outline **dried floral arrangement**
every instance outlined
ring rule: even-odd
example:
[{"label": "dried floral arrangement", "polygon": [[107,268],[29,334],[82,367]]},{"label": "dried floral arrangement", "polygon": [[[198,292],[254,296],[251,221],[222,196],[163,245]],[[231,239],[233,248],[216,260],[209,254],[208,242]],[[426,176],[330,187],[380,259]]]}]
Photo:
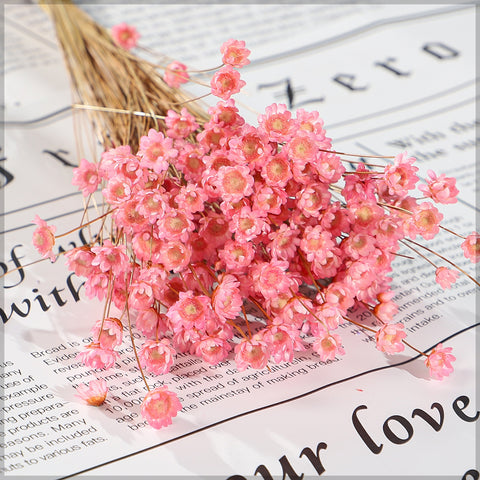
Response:
[{"label": "dried floral arrangement", "polygon": [[[249,51],[242,41],[230,40],[221,45],[222,65],[214,70],[207,93],[222,99],[206,111],[179,88],[194,77],[184,64],[169,60],[162,66],[143,60],[129,51],[138,44],[138,32],[124,23],[108,32],[71,4],[46,5],[42,6],[52,17],[71,77],[75,108],[86,110],[104,151],[100,159],[81,159],[72,182],[81,189],[87,207],[100,188],[105,208],[93,219],[83,216],[79,229],[95,222],[99,230],[89,244],[64,253],[68,268],[85,279],[85,294],[106,302],[103,314],[91,328],[92,342],[78,355],[86,366],[99,370],[114,367],[126,324],[132,340],[133,351],[147,391],[141,407],[142,415],[154,429],[168,425],[182,407],[175,393],[162,386],[151,390],[144,372],[155,375],[168,373],[178,351],[197,356],[214,365],[233,355],[238,370],[265,368],[269,362],[288,362],[309,344],[323,361],[345,353],[336,328],[349,321],[375,335],[377,349],[390,355],[404,350],[405,345],[423,355],[432,378],[441,379],[453,372],[451,348],[440,344],[427,355],[407,342],[403,324],[394,320],[398,309],[390,287],[392,263],[402,245],[431,263],[436,282],[448,289],[461,272],[478,285],[476,279],[440,254],[436,264],[422,254],[422,250],[435,253],[416,239],[432,240],[442,228],[442,215],[434,205],[456,203],[455,179],[430,172],[426,184],[419,181],[415,159],[401,152],[388,164],[357,162],[356,172],[345,171],[346,154],[335,151],[317,111],[297,110],[295,116],[282,104],[269,105],[259,117],[257,126],[247,124],[231,98],[244,84],[238,69],[248,64]],[[55,228],[36,216],[33,243],[44,258],[56,259],[52,249],[56,239]],[[103,379],[78,387],[78,395],[92,406],[104,403],[108,388]],[[465,256],[473,262],[480,261],[480,235],[474,232],[466,236],[451,232],[458,237]],[[349,309],[360,305],[375,315],[380,328],[361,324],[349,317]],[[254,307],[264,326],[252,331],[246,311]],[[132,336],[134,329],[145,337],[138,348]],[[122,314],[113,316],[112,305]]]}]

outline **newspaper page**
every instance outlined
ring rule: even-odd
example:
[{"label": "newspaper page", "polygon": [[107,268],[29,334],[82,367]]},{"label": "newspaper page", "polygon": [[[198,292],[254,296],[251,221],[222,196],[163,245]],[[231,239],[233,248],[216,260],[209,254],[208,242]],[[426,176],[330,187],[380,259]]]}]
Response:
[{"label": "newspaper page", "polygon": [[[149,428],[139,412],[145,390],[128,341],[122,345],[116,368],[102,373],[111,388],[107,402],[101,407],[86,407],[75,396],[75,386],[96,377],[76,359],[78,349],[89,342],[89,328],[102,313],[101,303],[85,299],[82,280],[67,270],[62,260],[27,265],[39,258],[30,243],[36,214],[64,232],[78,225],[83,212],[82,197],[71,184],[72,168],[78,163],[68,80],[49,20],[36,5],[9,5],[4,8],[5,41],[5,132],[0,169],[4,202],[2,215],[3,269],[2,303],[3,343],[1,398],[0,472],[7,476],[58,478],[95,475],[218,478],[234,480],[253,478],[382,477],[478,478],[476,434],[478,430],[475,359],[478,320],[475,308],[476,287],[463,276],[448,290],[442,290],[435,282],[430,264],[419,259],[398,258],[394,263],[393,284],[399,309],[398,320],[404,324],[410,342],[423,351],[442,341],[455,349],[455,373],[441,382],[429,379],[423,360],[414,351],[388,356],[375,349],[373,336],[349,323],[340,327],[346,355],[324,362],[310,349],[298,353],[292,362],[238,372],[232,357],[215,366],[180,353],[170,374],[149,379],[154,386],[165,384],[179,395],[183,408],[172,425],[159,431]],[[467,234],[475,230],[477,185],[475,175],[476,120],[475,7],[466,5],[211,5],[84,5],[85,10],[107,27],[123,21],[137,25],[144,45],[200,69],[218,64],[218,44],[229,38],[243,38],[252,51],[252,63],[242,72],[248,85],[238,99],[249,122],[270,103],[285,103],[291,108],[318,109],[337,151],[366,155],[394,155],[405,150],[418,159],[419,176],[426,178],[429,169],[458,178],[459,202],[445,209],[445,227]],[[431,247],[474,275],[474,268],[463,258],[458,239],[442,231]],[[86,243],[87,231],[79,230],[62,239],[58,248],[65,250]],[[353,318],[364,321],[365,312],[352,312]]]}]

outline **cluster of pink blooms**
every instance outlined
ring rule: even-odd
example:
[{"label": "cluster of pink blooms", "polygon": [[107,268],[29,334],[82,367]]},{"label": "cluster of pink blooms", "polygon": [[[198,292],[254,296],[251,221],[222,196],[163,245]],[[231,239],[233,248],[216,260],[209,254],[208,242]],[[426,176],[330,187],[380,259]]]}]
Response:
[{"label": "cluster of pink blooms", "polygon": [[[240,74],[237,69],[247,65],[251,62],[248,58],[250,52],[245,46],[245,42],[237,40],[231,39],[222,44],[221,49],[223,66],[217,70],[210,81],[211,93],[215,96],[227,100],[234,94],[239,92],[241,88],[245,85],[244,81],[240,79]],[[190,78],[188,71],[187,66],[182,63],[177,61],[172,61],[165,69],[163,78],[167,85],[173,88],[177,88],[181,85],[188,82]]]},{"label": "cluster of pink blooms", "polygon": [[[177,352],[190,353],[213,365],[232,355],[240,372],[250,367],[261,369],[271,362],[291,362],[295,352],[311,348],[325,361],[344,354],[341,337],[334,331],[348,319],[350,308],[360,306],[371,311],[382,325],[375,332],[377,349],[390,355],[404,350],[404,325],[393,320],[398,310],[390,288],[392,265],[401,240],[422,238],[430,241],[439,231],[442,215],[433,203],[453,203],[458,192],[453,179],[430,173],[426,184],[419,187],[424,200],[412,196],[418,181],[415,159],[401,152],[392,163],[376,172],[359,163],[355,172],[346,172],[339,155],[333,151],[318,113],[298,109],[295,116],[283,104],[272,104],[258,119],[258,126],[247,125],[230,96],[243,85],[235,68],[249,63],[244,43],[231,40],[222,47],[224,66],[213,76],[212,93],[224,99],[209,109],[210,120],[200,127],[187,109],[167,114],[164,133],[152,129],[141,138],[138,152],[125,145],[106,151],[98,164],[83,160],[74,173],[74,182],[87,197],[100,187],[116,229],[115,234],[96,243],[71,250],[64,255],[70,269],[85,279],[85,295],[112,303],[120,310],[134,315],[136,327],[146,338],[137,355],[142,369],[155,376],[170,371]],[[98,320],[91,332],[94,340],[79,356],[90,368],[111,368],[119,357],[115,350],[122,342],[122,321],[112,317]],[[175,394],[162,387],[147,393],[141,412],[154,428],[167,425],[182,407]],[[438,345],[425,360],[433,378],[441,378],[452,372],[450,349]],[[54,241],[52,228],[38,218],[33,242],[45,257],[50,256]],[[466,256],[476,263],[480,258],[480,236],[474,232],[466,238],[462,246]],[[436,270],[436,281],[446,289],[456,280],[457,271],[440,265]],[[257,309],[263,325],[252,334],[245,307],[249,303]],[[183,82],[189,75],[180,63],[169,69],[173,86]],[[311,286],[309,295],[304,292],[305,285]]]}]

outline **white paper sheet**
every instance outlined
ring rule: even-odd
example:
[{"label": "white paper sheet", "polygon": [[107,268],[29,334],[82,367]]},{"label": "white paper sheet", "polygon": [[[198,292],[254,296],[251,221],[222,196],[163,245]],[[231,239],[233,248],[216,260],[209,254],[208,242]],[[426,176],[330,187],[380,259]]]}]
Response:
[{"label": "white paper sheet", "polygon": [[[367,335],[349,324],[340,329],[347,355],[323,364],[311,351],[299,354],[291,365],[272,365],[270,370],[237,372],[231,359],[217,368],[179,356],[176,370],[161,378],[182,397],[183,410],[169,428],[158,431],[145,427],[138,405],[145,392],[125,341],[118,369],[106,372],[113,396],[103,408],[84,407],[74,397],[73,386],[94,377],[74,359],[102,305],[83,298],[81,280],[69,273],[60,261],[22,268],[39,257],[30,245],[34,214],[56,223],[60,232],[75,226],[81,217],[81,197],[71,185],[71,163],[76,161],[71,114],[64,114],[45,121],[7,126],[2,176],[5,202],[2,233],[4,245],[3,271],[23,267],[4,278],[2,310],[4,343],[1,436],[3,474],[60,478],[83,472],[88,475],[216,476],[227,479],[286,477],[423,475],[478,478],[475,441],[477,424],[475,357],[476,339],[475,287],[464,277],[445,293],[433,282],[433,272],[424,261],[396,260],[394,282],[400,307],[399,320],[404,322],[411,343],[423,350],[451,337],[447,343],[455,348],[455,374],[442,382],[431,381],[421,359],[410,360],[408,353],[389,357],[377,351]],[[258,110],[269,104],[290,101],[292,108],[319,109],[336,150],[362,154],[394,154],[406,148],[418,157],[421,176],[430,168],[458,177],[460,203],[445,209],[448,227],[468,234],[475,229],[475,89],[474,8],[466,6],[305,5],[193,6],[94,6],[85,8],[107,27],[122,20],[138,25],[146,44],[198,67],[215,65],[217,44],[230,37],[244,38],[253,51],[252,64],[243,71],[249,87],[238,100]],[[37,119],[68,106],[70,98],[67,77],[48,22],[38,7],[18,5],[5,7],[7,50],[5,69],[5,118],[10,122]],[[442,234],[433,244],[469,270],[455,238]],[[62,240],[65,249],[83,242],[78,232]],[[294,98],[286,95],[289,84]]]}]

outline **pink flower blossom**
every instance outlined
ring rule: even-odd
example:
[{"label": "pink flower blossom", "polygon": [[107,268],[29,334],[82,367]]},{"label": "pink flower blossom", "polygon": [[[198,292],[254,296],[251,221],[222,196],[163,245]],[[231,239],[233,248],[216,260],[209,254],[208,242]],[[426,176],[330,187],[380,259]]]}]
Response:
[{"label": "pink flower blossom", "polygon": [[[334,183],[338,181],[342,176],[346,170],[341,161],[339,156],[333,153],[323,152],[319,152],[313,164],[313,168],[318,175],[319,176],[319,180],[328,183]],[[327,148],[325,145],[323,148]]]},{"label": "pink flower blossom", "polygon": [[99,406],[103,404],[106,398],[108,391],[108,389],[106,381],[102,379],[90,381],[88,385],[86,384],[81,384],[76,387],[76,396],[82,400],[89,405],[94,406]]},{"label": "pink flower blossom", "polygon": [[240,313],[243,303],[242,298],[240,294],[239,283],[235,276],[230,274],[224,274],[222,277],[218,285],[215,289],[212,298],[212,305],[215,312],[221,319],[234,319]]},{"label": "pink flower blossom", "polygon": [[450,204],[458,202],[456,196],[457,196],[459,192],[455,185],[456,183],[456,179],[452,177],[448,177],[444,174],[441,174],[438,178],[432,170],[428,170],[427,173],[429,177],[427,180],[427,185],[419,185],[419,190],[423,192],[425,196],[432,198],[435,202],[445,204]]},{"label": "pink flower blossom", "polygon": [[142,310],[146,310],[152,307],[155,299],[154,298],[152,285],[146,281],[139,280],[132,283],[129,288],[128,297],[128,304],[131,309]]},{"label": "pink flower blossom", "polygon": [[244,81],[240,79],[240,73],[234,69],[231,65],[226,65],[217,71],[212,78],[210,83],[211,87],[211,92],[213,95],[221,98],[227,100],[234,94],[239,92],[241,88],[245,85]]},{"label": "pink flower blossom", "polygon": [[199,126],[195,119],[195,117],[189,113],[186,107],[182,108],[180,113],[175,112],[172,110],[168,110],[165,120],[166,125],[168,128],[166,132],[167,136],[171,138],[178,139],[186,138],[192,133],[199,128]]},{"label": "pink flower blossom", "polygon": [[178,352],[183,353],[191,353],[195,351],[195,346],[201,339],[201,335],[199,330],[189,328],[185,328],[178,325],[174,327],[174,333],[172,339],[175,348]]},{"label": "pink flower blossom", "polygon": [[[327,329],[332,330],[336,329],[342,322],[342,316],[341,312],[337,307],[333,306],[328,303],[324,303],[317,308],[315,312],[316,316],[321,320]],[[316,333],[313,334],[317,335]]]},{"label": "pink flower blossom", "polygon": [[143,401],[141,407],[141,411],[142,415],[153,428],[159,429],[172,423],[172,418],[175,417],[182,407],[177,395],[173,392],[169,391],[165,385],[148,392]]},{"label": "pink flower blossom", "polygon": [[[254,191],[253,202],[254,208],[265,213],[265,215],[271,214],[274,215],[280,215],[282,212],[282,206],[286,204],[288,200],[287,194],[283,188],[275,187],[271,187],[267,185],[264,185]],[[281,217],[275,217],[281,223]]]},{"label": "pink flower blossom", "polygon": [[224,200],[231,202],[239,202],[243,197],[248,196],[253,192],[254,179],[250,174],[249,167],[238,165],[236,166],[223,166],[218,171],[216,184],[220,194]]},{"label": "pink flower blossom", "polygon": [[347,263],[345,273],[345,277],[344,281],[351,286],[352,290],[357,291],[357,298],[363,300],[364,291],[365,293],[376,279],[376,273],[367,260],[361,259]]},{"label": "pink flower blossom", "polygon": [[112,215],[118,227],[122,228],[127,234],[132,235],[143,231],[149,227],[149,219],[141,214],[138,210],[138,203],[136,198],[126,201],[119,205]]},{"label": "pink flower blossom", "polygon": [[408,157],[407,153],[403,152],[395,157],[394,164],[386,166],[384,177],[389,190],[389,194],[401,197],[408,195],[409,190],[413,189],[418,181],[418,177],[416,175],[418,168],[413,165],[416,159],[412,157]]},{"label": "pink flower blossom", "polygon": [[342,233],[349,233],[353,219],[353,215],[349,209],[342,208],[340,202],[331,202],[327,208],[323,212],[323,214],[320,220],[320,225],[326,230],[330,232],[333,238],[338,236]]},{"label": "pink flower blossom", "polygon": [[222,60],[224,64],[227,64],[237,68],[247,65],[251,62],[248,57],[251,52],[245,46],[245,42],[237,40],[231,39],[222,44],[220,51],[222,54]]},{"label": "pink flower blossom", "polygon": [[451,353],[452,349],[453,348],[449,347],[444,348],[440,342],[425,359],[425,364],[429,369],[430,376],[435,379],[441,380],[448,375],[453,372],[453,368],[451,363],[457,359]]},{"label": "pink flower blossom", "polygon": [[191,291],[179,293],[179,299],[175,304],[171,306],[166,314],[173,325],[179,325],[189,329],[194,327],[198,329],[203,328],[205,325],[211,302],[210,303],[210,298],[204,295],[196,295]]},{"label": "pink flower blossom", "polygon": [[190,183],[181,188],[178,195],[176,196],[175,200],[178,205],[178,209],[187,213],[187,214],[191,214],[203,211],[205,207],[205,203],[208,197],[204,190],[200,187]]},{"label": "pink flower blossom", "polygon": [[395,295],[393,291],[389,291],[387,292],[383,292],[376,296],[379,302],[374,309],[374,313],[381,321],[388,322],[392,321],[393,317],[397,314],[399,310],[397,305],[392,299]]},{"label": "pink flower blossom", "polygon": [[151,235],[151,233],[147,231],[143,231],[136,233],[133,237],[132,244],[134,253],[138,259],[145,261],[151,261],[159,264],[160,258],[160,253],[163,243],[163,241]]},{"label": "pink flower blossom", "polygon": [[37,214],[33,222],[39,226],[33,233],[32,242],[35,248],[42,256],[42,258],[49,258],[53,262],[57,256],[53,252],[53,247],[55,244],[55,235],[56,226],[48,226],[46,221],[41,219]]},{"label": "pink flower blossom", "polygon": [[272,241],[266,246],[272,256],[280,260],[288,260],[294,257],[297,252],[297,247],[302,244],[299,237],[299,230],[282,223],[279,229],[269,234],[268,238]]},{"label": "pink flower blossom", "polygon": [[229,230],[229,222],[224,216],[219,214],[211,212],[200,220],[201,227],[200,230],[201,235],[215,248],[223,245],[227,240],[231,239],[231,234]]},{"label": "pink flower blossom", "polygon": [[299,130],[303,130],[307,132],[312,132],[316,134],[317,138],[321,139],[327,143],[325,139],[325,131],[323,127],[324,123],[322,119],[319,118],[319,112],[317,111],[308,112],[301,108],[296,110],[296,122]]},{"label": "pink flower blossom", "polygon": [[414,209],[413,214],[406,221],[404,225],[407,232],[411,239],[415,239],[417,234],[421,235],[426,240],[432,240],[440,230],[440,223],[443,218],[443,216],[434,205],[428,202],[423,202]]},{"label": "pink flower blossom", "polygon": [[257,210],[253,210],[247,206],[243,206],[239,212],[234,214],[229,224],[229,231],[235,234],[235,239],[240,242],[247,242],[253,240],[262,233],[268,233],[269,226],[266,222],[265,216],[263,212]]},{"label": "pink flower blossom", "polygon": [[294,130],[294,123],[291,118],[291,114],[287,109],[286,104],[272,104],[265,109],[265,114],[259,116],[258,120],[260,129],[260,131],[266,134],[270,141],[277,142],[289,141]]},{"label": "pink flower blossom", "polygon": [[85,292],[88,298],[92,298],[97,297],[100,301],[106,296],[108,288],[109,280],[109,276],[106,274],[101,272],[101,270],[97,267],[89,273],[88,277],[85,283]]},{"label": "pink flower blossom", "polygon": [[340,335],[325,332],[324,334],[316,338],[312,346],[314,351],[321,357],[321,361],[332,360],[338,355],[343,355],[346,353],[342,347],[342,341]]},{"label": "pink flower blossom", "polygon": [[132,185],[130,179],[123,177],[119,176],[117,177],[112,177],[108,182],[106,186],[102,191],[102,194],[107,202],[112,205],[118,205],[123,203],[131,198],[132,192]]},{"label": "pink flower blossom", "polygon": [[82,158],[79,166],[73,170],[73,177],[72,184],[77,186],[82,192],[85,197],[93,193],[97,190],[100,180],[97,164],[89,162],[87,159]]},{"label": "pink flower blossom", "polygon": [[203,125],[203,131],[197,135],[196,139],[199,145],[207,151],[213,152],[218,149],[222,148],[228,141],[229,137],[231,136],[232,132],[228,127],[221,126],[210,122],[208,122]]},{"label": "pink flower blossom", "polygon": [[298,207],[306,217],[320,218],[323,209],[327,208],[330,202],[331,194],[328,189],[328,185],[317,183],[310,183],[303,188],[297,195],[298,202],[297,203]]},{"label": "pink flower blossom", "polygon": [[300,129],[295,134],[285,146],[286,151],[289,157],[298,164],[305,166],[307,162],[315,162],[319,147],[317,146],[316,134]]},{"label": "pink flower blossom", "polygon": [[73,271],[76,275],[85,277],[89,276],[92,271],[95,267],[92,266],[92,262],[96,255],[91,251],[89,246],[84,246],[75,248],[69,251],[64,254],[68,268]]},{"label": "pink flower blossom", "polygon": [[192,249],[189,243],[186,244],[178,240],[173,240],[163,244],[160,253],[160,260],[166,271],[172,271],[176,273],[181,272],[187,267],[191,260],[192,256]]},{"label": "pink flower blossom", "polygon": [[138,354],[141,366],[145,368],[147,372],[157,375],[164,374],[170,371],[175,359],[176,351],[171,345],[169,340],[165,338],[159,341],[153,340],[147,340],[140,349]]},{"label": "pink flower blossom", "polygon": [[158,234],[161,240],[173,241],[178,240],[186,243],[190,234],[195,228],[195,226],[191,219],[184,213],[176,209],[172,209],[167,212],[164,215],[157,223],[158,227]]},{"label": "pink flower blossom", "polygon": [[132,155],[130,146],[126,145],[123,145],[118,147],[110,149],[102,153],[101,160],[98,166],[98,171],[101,177],[105,179],[109,179],[115,176],[118,170],[118,166],[127,163],[136,157]]},{"label": "pink flower blossom", "polygon": [[353,289],[345,283],[338,281],[330,284],[327,288],[325,297],[327,302],[333,306],[339,308],[344,314],[354,303],[354,298],[355,294]]},{"label": "pink flower blossom", "polygon": [[387,353],[391,354],[400,352],[404,350],[404,345],[402,339],[406,337],[406,333],[403,331],[404,325],[400,323],[396,323],[394,324],[386,324],[381,327],[376,333],[376,348],[381,351]]},{"label": "pink flower blossom", "polygon": [[274,187],[284,187],[287,183],[292,177],[292,174],[289,163],[289,159],[284,155],[277,154],[277,155],[271,157],[264,163],[261,174],[264,179],[267,185]]},{"label": "pink flower blossom", "polygon": [[459,275],[457,271],[441,266],[436,269],[435,274],[435,279],[438,284],[444,289],[451,288],[452,283],[455,283]]},{"label": "pink flower blossom", "polygon": [[264,340],[267,342],[271,349],[271,356],[276,363],[285,362],[291,362],[294,357],[294,350],[304,350],[301,340],[299,336],[299,331],[293,327],[285,324],[278,324],[278,318],[276,323],[259,332]]},{"label": "pink flower blossom", "polygon": [[367,167],[362,163],[357,165],[355,174],[346,175],[345,181],[345,185],[342,191],[343,196],[349,206],[352,205],[363,202],[376,203],[377,199],[375,194],[377,189],[375,184],[370,175],[363,174],[368,172]]},{"label": "pink flower blossom", "polygon": [[92,247],[91,251],[95,254],[95,258],[91,261],[93,266],[98,266],[102,272],[111,272],[115,275],[120,275],[128,270],[130,265],[129,260],[126,254],[126,245],[113,245],[111,241],[107,239],[102,243],[104,245]]},{"label": "pink flower blossom", "polygon": [[480,235],[476,232],[474,232],[469,235],[461,245],[465,257],[469,259],[474,263],[477,263],[480,259]]},{"label": "pink flower blossom", "polygon": [[254,257],[254,250],[252,244],[249,242],[240,242],[232,240],[228,240],[225,244],[223,249],[219,251],[218,256],[224,263],[229,271],[233,273],[242,273],[250,265]]},{"label": "pink flower blossom", "polygon": [[250,125],[244,125],[238,135],[232,138],[228,142],[231,152],[245,160],[247,164],[253,168],[254,167],[262,168],[265,160],[269,158],[272,152],[272,148],[268,142],[268,137],[257,129]]},{"label": "pink flower blossom", "polygon": [[99,343],[93,342],[87,345],[86,345],[84,350],[77,355],[77,359],[82,362],[85,366],[96,369],[107,369],[112,367],[115,363],[119,357],[117,353],[113,350],[107,349],[102,348]]},{"label": "pink flower blossom", "polygon": [[147,190],[145,189],[136,193],[135,199],[137,200],[136,209],[138,213],[147,219],[149,223],[154,224],[162,215],[167,208],[166,199],[162,191],[155,189],[151,189]]},{"label": "pink flower blossom", "polygon": [[245,124],[245,120],[243,118],[238,112],[238,108],[236,108],[234,99],[230,99],[225,102],[218,101],[216,105],[209,108],[208,110],[211,120],[209,121],[216,123],[221,124],[221,126],[236,127],[240,127]]},{"label": "pink flower blossom", "polygon": [[113,26],[111,30],[111,34],[116,44],[125,49],[129,50],[137,46],[140,35],[137,31],[135,27],[128,25],[125,23],[120,23],[120,24]]},{"label": "pink flower blossom", "polygon": [[266,298],[276,295],[280,292],[288,291],[293,284],[293,281],[291,277],[287,272],[289,262],[273,259],[269,262],[264,262],[254,266],[251,270],[251,275],[255,285],[255,289],[259,292]]},{"label": "pink flower blossom", "polygon": [[243,371],[249,367],[260,369],[264,368],[267,364],[270,354],[270,349],[268,344],[258,335],[254,335],[251,339],[242,339],[239,344],[236,345],[235,350],[235,357],[236,367],[238,371]]},{"label": "pink flower blossom", "polygon": [[224,339],[219,337],[208,336],[195,343],[195,354],[201,357],[208,363],[212,365],[215,365],[221,362],[227,358],[228,354],[232,347],[228,341]]},{"label": "pink flower blossom", "polygon": [[332,239],[331,233],[325,230],[319,225],[314,226],[316,227],[308,226],[304,229],[303,237],[300,242],[300,248],[304,253],[308,261],[312,263],[314,262],[323,263],[326,259],[329,252],[332,251],[336,244]]},{"label": "pink flower blossom", "polygon": [[150,309],[140,311],[136,319],[136,327],[147,337],[151,337],[155,335],[155,334],[162,335],[167,331],[167,320],[165,314],[159,313],[153,308],[148,308]]},{"label": "pink flower blossom", "polygon": [[172,62],[166,67],[163,78],[169,87],[174,88],[178,88],[182,84],[188,82],[189,76],[186,65],[183,64],[177,61]]},{"label": "pink flower blossom", "polygon": [[117,346],[121,346],[123,335],[123,329],[121,321],[117,318],[109,317],[102,320],[98,320],[91,329],[90,333],[93,338],[100,343],[101,348],[107,350],[111,350]]},{"label": "pink flower blossom", "polygon": [[142,136],[140,139],[140,144],[139,155],[141,159],[140,165],[153,170],[156,174],[161,174],[167,170],[170,161],[177,157],[178,151],[173,145],[173,139],[166,137],[161,133],[152,128],[149,131],[147,136]]},{"label": "pink flower blossom", "polygon": [[351,232],[351,234],[342,242],[341,246],[346,254],[353,259],[358,259],[362,257],[366,257],[373,253],[375,249],[375,238],[367,233],[357,233]]},{"label": "pink flower blossom", "polygon": [[200,180],[205,169],[205,164],[203,158],[205,154],[204,148],[200,144],[193,145],[186,142],[180,150],[179,148],[178,157],[176,160],[176,166],[184,175],[186,180],[190,182]]}]

